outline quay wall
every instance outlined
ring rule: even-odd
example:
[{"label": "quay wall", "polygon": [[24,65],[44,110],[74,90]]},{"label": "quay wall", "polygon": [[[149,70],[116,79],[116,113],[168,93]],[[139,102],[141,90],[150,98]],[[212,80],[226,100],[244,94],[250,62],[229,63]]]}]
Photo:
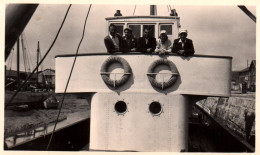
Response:
[{"label": "quay wall", "polygon": [[251,141],[255,136],[255,99],[253,98],[242,97],[236,96],[233,96],[229,97],[209,97],[205,99],[199,101],[195,103],[195,104],[201,108],[214,119],[226,127],[232,132],[239,136],[246,141]]}]

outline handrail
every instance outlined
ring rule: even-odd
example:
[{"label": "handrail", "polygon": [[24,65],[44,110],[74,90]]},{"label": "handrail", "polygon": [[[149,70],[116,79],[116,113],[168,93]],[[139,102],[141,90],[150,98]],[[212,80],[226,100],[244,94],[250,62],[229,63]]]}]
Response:
[{"label": "handrail", "polygon": [[142,18],[155,18],[159,19],[157,18],[164,19],[162,18],[167,19],[180,19],[180,17],[174,16],[118,16],[114,17],[110,17],[104,18],[107,20],[120,19],[124,19],[139,18],[137,19]]},{"label": "handrail", "polygon": [[[78,56],[93,56],[108,55],[159,55],[155,53],[144,53],[138,52],[124,53],[120,52],[119,54],[119,52],[114,54],[106,53],[83,53],[76,55]],[[189,58],[194,57],[201,57],[216,58],[221,58],[232,59],[232,57],[230,56],[224,56],[208,55],[196,54],[192,56],[189,56]],[[56,55],[55,58],[60,57],[71,57],[75,56],[75,54],[65,54],[63,55]],[[165,55],[168,56],[173,56],[182,57],[174,53],[170,53],[170,54]]]}]

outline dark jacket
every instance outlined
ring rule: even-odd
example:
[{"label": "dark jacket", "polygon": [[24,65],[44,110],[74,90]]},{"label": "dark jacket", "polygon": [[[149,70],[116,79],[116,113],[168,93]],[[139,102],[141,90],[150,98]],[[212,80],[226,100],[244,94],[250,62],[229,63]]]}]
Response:
[{"label": "dark jacket", "polygon": [[137,39],[133,37],[132,37],[128,39],[125,38],[127,37],[123,37],[122,41],[123,43],[123,47],[122,45],[123,51],[123,52],[127,53],[125,52],[131,52],[131,49],[136,48],[137,48]]},{"label": "dark jacket", "polygon": [[118,37],[119,41],[119,50],[116,50],[112,40],[109,35],[104,38],[104,42],[107,49],[107,52],[112,54],[116,52],[118,52],[122,50],[123,43],[122,42],[122,37],[118,34],[115,35]]},{"label": "dark jacket", "polygon": [[149,48],[152,48],[152,52],[155,50],[156,46],[156,39],[152,37],[148,38],[148,42],[147,45],[144,37],[140,37],[138,41],[138,51],[143,52],[147,52],[148,47]]},{"label": "dark jacket", "polygon": [[182,55],[186,56],[190,56],[194,54],[195,53],[193,43],[191,39],[186,38],[186,41],[183,48],[182,49],[182,44],[183,43],[179,42],[180,38],[179,39],[175,39],[173,45],[172,51],[173,53],[177,53],[177,55],[179,50],[184,50],[184,54]]}]

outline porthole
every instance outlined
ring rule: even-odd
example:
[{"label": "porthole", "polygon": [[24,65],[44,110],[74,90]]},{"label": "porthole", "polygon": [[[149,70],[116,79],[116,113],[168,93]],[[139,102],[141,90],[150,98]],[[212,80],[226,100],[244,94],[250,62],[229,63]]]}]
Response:
[{"label": "porthole", "polygon": [[123,101],[118,101],[115,105],[114,107],[115,111],[119,114],[123,114],[126,113],[127,109],[127,104]]},{"label": "porthole", "polygon": [[149,106],[149,110],[151,114],[156,115],[160,115],[162,112],[162,107],[160,103],[158,102],[152,102]]}]

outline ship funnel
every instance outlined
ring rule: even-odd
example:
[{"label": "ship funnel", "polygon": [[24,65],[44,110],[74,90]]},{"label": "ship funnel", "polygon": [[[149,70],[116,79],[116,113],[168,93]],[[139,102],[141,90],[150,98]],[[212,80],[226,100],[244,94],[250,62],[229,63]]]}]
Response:
[{"label": "ship funnel", "polygon": [[156,5],[150,5],[150,15],[156,15]]}]

